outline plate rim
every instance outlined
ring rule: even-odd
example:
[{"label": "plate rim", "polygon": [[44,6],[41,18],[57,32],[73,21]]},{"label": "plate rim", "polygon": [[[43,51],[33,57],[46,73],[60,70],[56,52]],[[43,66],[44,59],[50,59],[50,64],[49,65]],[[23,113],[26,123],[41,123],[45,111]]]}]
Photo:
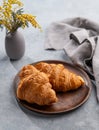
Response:
[{"label": "plate rim", "polygon": [[[15,93],[14,91],[15,95],[15,97],[19,105],[21,105],[21,107],[23,107],[27,110],[32,111],[30,112],[35,112],[41,114],[52,115],[66,113],[74,110],[78,108],[84,104],[88,99],[90,97],[92,88],[92,84],[90,79],[88,75],[81,66],[77,65],[77,66],[71,63],[65,61],[59,60],[39,60],[41,61],[32,62],[34,63],[30,63],[28,64],[34,65],[40,62],[45,62],[50,63],[55,62],[64,64],[69,65],[75,68],[76,69],[77,69],[83,73],[85,76],[86,74],[86,76],[88,79],[90,83],[90,87],[88,87],[89,88],[88,93],[85,97],[84,100],[75,106],[69,109],[65,110],[57,111],[58,112],[53,112],[49,111],[51,112],[43,111],[42,113],[42,110],[36,109],[32,107],[33,109],[34,110],[30,109],[31,107],[23,103],[23,101],[17,98],[16,92],[16,88],[14,87],[15,91],[14,89]],[[15,80],[17,77],[19,72],[18,72],[15,77],[14,80],[14,85],[13,86],[17,86],[15,84]],[[87,88],[87,84],[86,86]]]}]

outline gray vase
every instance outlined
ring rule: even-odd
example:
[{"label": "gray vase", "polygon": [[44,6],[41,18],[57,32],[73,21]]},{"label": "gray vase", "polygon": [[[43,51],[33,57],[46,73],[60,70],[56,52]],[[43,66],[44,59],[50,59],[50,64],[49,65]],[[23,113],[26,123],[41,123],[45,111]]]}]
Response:
[{"label": "gray vase", "polygon": [[24,54],[25,50],[25,43],[23,35],[18,31],[17,31],[13,33],[8,33],[5,38],[5,49],[8,56],[11,60],[17,60],[21,58]]}]

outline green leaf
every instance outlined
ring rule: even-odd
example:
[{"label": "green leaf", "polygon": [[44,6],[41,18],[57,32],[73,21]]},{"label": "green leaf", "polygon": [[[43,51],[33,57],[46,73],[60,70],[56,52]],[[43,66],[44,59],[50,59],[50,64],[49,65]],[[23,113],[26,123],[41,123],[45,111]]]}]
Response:
[{"label": "green leaf", "polygon": [[0,25],[1,31],[3,30],[3,25]]},{"label": "green leaf", "polygon": [[26,26],[29,27],[29,25],[27,21],[26,22]]},{"label": "green leaf", "polygon": [[16,14],[22,14],[24,12],[22,7],[21,9],[18,10],[17,9]]}]

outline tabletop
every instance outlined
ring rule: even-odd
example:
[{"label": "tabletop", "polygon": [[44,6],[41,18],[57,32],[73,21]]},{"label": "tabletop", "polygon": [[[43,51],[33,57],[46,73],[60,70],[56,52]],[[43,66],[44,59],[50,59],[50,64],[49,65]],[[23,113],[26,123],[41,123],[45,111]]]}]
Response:
[{"label": "tabletop", "polygon": [[92,87],[92,91],[90,96],[87,102],[85,103],[77,109],[73,111],[59,115],[47,116],[38,115],[34,113],[31,113],[20,108],[15,98],[15,96],[13,92],[13,84],[12,84],[15,76],[22,66],[26,65],[27,64],[42,60],[60,60],[68,62],[70,62],[68,58],[63,50],[53,51],[55,50],[44,50],[44,40],[46,32],[46,28],[53,22],[61,20],[72,17],[77,17],[79,16],[91,19],[97,22],[99,21],[99,1],[97,0],[93,1],[87,0],[79,1],[81,0],[42,0],[44,1],[38,0],[33,0],[31,1],[23,0],[25,11],[34,15],[38,17],[36,18],[41,26],[43,31],[41,32],[37,29],[35,29],[30,26],[30,27],[23,30],[19,30],[24,34],[26,48],[24,58],[23,56],[20,60],[14,61],[10,61],[10,60],[7,56],[5,50],[5,30],[1,31],[0,34],[0,130],[34,130],[98,130],[99,128],[99,105],[97,102],[95,94],[95,86]]}]

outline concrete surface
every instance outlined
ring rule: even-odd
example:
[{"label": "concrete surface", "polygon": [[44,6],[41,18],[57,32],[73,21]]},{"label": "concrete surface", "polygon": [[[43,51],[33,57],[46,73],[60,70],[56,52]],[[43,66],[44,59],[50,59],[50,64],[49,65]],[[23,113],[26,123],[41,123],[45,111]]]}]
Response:
[{"label": "concrete surface", "polygon": [[97,0],[92,1],[90,0],[37,0],[23,0],[23,2],[25,6],[25,11],[32,14],[37,16],[37,19],[41,26],[42,26],[43,32],[41,32],[37,29],[32,28],[31,25],[27,30],[27,28],[24,30],[20,29],[20,30],[23,34],[25,38],[26,45],[26,49],[24,57],[21,60],[17,61],[10,61],[8,57],[6,56],[4,40],[5,38],[5,30],[1,31],[0,34],[0,130],[99,130],[99,105],[96,100],[95,91],[95,87],[93,86],[91,95],[88,101],[82,106],[75,110],[71,112],[56,116],[51,116],[51,117],[32,114],[26,111],[23,111],[18,105],[16,101],[14,96],[12,83],[15,76],[22,66],[39,60],[53,59],[58,60],[68,61],[64,52],[62,51],[48,51],[44,50],[44,39],[46,31],[46,27],[48,27],[51,22],[62,20],[66,18],[79,16],[88,18],[93,20],[97,22],[99,22],[99,1]]}]

